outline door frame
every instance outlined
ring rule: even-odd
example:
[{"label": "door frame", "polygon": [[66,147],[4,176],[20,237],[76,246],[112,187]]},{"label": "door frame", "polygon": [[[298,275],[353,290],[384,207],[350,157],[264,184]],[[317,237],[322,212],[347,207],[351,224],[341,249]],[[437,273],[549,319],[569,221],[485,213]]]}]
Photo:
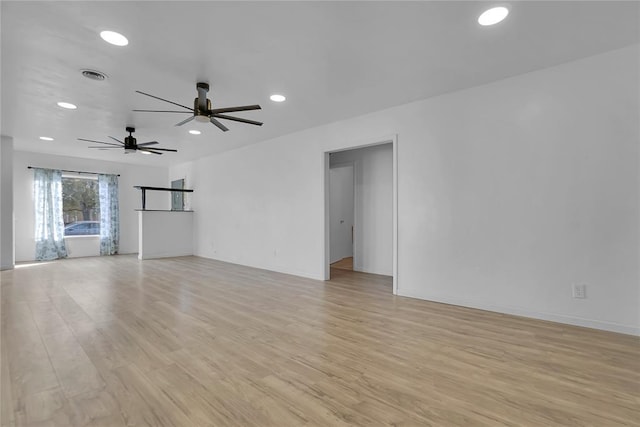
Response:
[{"label": "door frame", "polygon": [[[357,149],[386,144],[392,144],[392,216],[392,236],[393,292],[394,296],[398,294],[399,283],[398,276],[398,138],[395,133],[394,135],[370,139],[358,142],[346,147],[339,147],[324,151],[323,156],[324,178],[323,182],[324,188],[324,257],[323,262],[324,280],[330,280],[330,236],[329,183],[330,154],[344,151]],[[354,257],[356,247],[354,243]],[[354,180],[355,178],[355,165],[354,167]]]}]

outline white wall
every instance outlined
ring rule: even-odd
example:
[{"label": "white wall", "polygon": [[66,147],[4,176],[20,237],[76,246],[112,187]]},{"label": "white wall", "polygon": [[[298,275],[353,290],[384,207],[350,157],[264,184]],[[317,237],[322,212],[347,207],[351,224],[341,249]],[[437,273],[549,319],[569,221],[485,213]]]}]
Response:
[{"label": "white wall", "polygon": [[352,228],[354,225],[354,210],[355,206],[354,193],[354,163],[330,168],[329,172],[330,220],[330,264],[345,258],[354,256],[353,247]]},{"label": "white wall", "polygon": [[86,257],[91,256],[100,256],[100,239],[99,235],[82,235],[78,236],[69,236],[65,237],[65,245],[67,252],[67,257],[70,258]]},{"label": "white wall", "polygon": [[184,211],[139,211],[139,248],[138,259],[147,259],[193,255],[193,240],[192,236],[193,224],[193,213]]},{"label": "white wall", "polygon": [[[171,168],[170,180],[185,178],[185,186],[194,190],[191,196],[191,206],[194,211],[194,254],[201,256],[246,265],[321,279],[324,271],[324,260],[311,254],[323,254],[324,231],[318,241],[317,228],[325,225],[322,219],[324,192],[321,184],[324,179],[323,156],[317,149],[305,144],[293,144],[294,139],[288,136],[268,144],[261,143]],[[311,163],[307,160],[299,163],[300,158],[313,159]],[[318,199],[317,191],[322,191],[322,200]],[[315,168],[321,175],[317,177],[312,172]]]},{"label": "white wall", "polygon": [[342,151],[331,155],[331,164],[338,164],[348,162],[353,162],[355,166],[355,219],[354,270],[383,275],[393,275],[393,269],[393,149],[392,144],[384,144],[359,149]]},{"label": "white wall", "polygon": [[2,135],[0,138],[0,237],[0,269],[3,270],[13,268],[15,262],[14,249],[14,220],[13,197],[13,138]]},{"label": "white wall", "polygon": [[[197,255],[316,278],[324,277],[324,153],[398,134],[398,294],[630,333],[640,334],[639,306],[639,131],[639,49],[637,45],[485,85],[401,106],[293,134],[171,168],[171,179],[187,176],[194,189],[195,251]],[[588,299],[572,299],[571,284],[586,282]]]},{"label": "white wall", "polygon": [[[69,157],[14,151],[14,206],[16,214],[15,231],[16,261],[32,261],[35,255],[33,189],[33,171],[26,166],[119,174],[120,240],[120,254],[138,253],[138,216],[135,210],[141,208],[141,191],[132,187],[138,185],[166,187],[168,182],[168,169]],[[95,255],[100,247],[93,245],[99,241],[95,236],[75,236],[67,239],[71,257]],[[170,193],[147,191],[147,209],[170,209]]]}]

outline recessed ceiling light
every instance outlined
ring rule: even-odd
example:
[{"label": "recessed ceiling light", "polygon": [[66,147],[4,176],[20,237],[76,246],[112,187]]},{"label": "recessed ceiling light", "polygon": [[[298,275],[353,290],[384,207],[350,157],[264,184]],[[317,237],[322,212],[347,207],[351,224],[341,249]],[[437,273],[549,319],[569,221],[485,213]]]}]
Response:
[{"label": "recessed ceiling light", "polygon": [[201,131],[197,130],[189,130],[189,133],[195,135],[200,135],[201,133]]},{"label": "recessed ceiling light", "polygon": [[270,99],[275,102],[282,102],[286,100],[286,97],[280,94],[275,94],[270,96]]},{"label": "recessed ceiling light", "polygon": [[480,15],[478,19],[478,23],[483,26],[488,26],[496,24],[500,22],[506,18],[510,11],[505,7],[499,6],[501,7],[495,7],[487,10]]},{"label": "recessed ceiling light", "polygon": [[152,154],[150,152],[142,150],[139,150],[142,154],[148,155]]},{"label": "recessed ceiling light", "polygon": [[48,141],[52,141],[55,139],[51,137],[41,136],[38,138],[41,140]]},{"label": "recessed ceiling light", "polygon": [[76,105],[66,102],[58,102],[57,105],[63,108],[68,109],[76,109],[77,107]]},{"label": "recessed ceiling light", "polygon": [[102,39],[111,44],[118,46],[124,46],[128,45],[128,39],[121,34],[113,31],[101,31],[100,35]]}]

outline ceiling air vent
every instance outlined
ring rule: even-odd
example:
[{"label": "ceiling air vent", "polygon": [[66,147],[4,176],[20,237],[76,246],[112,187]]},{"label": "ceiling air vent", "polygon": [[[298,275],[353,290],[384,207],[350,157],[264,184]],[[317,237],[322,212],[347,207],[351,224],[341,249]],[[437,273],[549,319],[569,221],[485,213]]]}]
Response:
[{"label": "ceiling air vent", "polygon": [[94,70],[84,69],[86,70],[81,70],[82,75],[87,78],[94,80],[101,81],[105,80],[107,77],[104,73]]}]

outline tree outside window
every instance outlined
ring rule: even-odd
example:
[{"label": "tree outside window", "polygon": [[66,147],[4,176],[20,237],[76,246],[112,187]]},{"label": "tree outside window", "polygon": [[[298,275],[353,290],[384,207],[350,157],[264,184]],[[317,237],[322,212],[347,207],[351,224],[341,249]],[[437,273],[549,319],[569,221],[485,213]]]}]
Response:
[{"label": "tree outside window", "polygon": [[65,225],[65,235],[92,235],[99,234],[100,214],[98,183],[96,179],[91,179],[63,176],[62,181],[63,203],[63,218]]}]

